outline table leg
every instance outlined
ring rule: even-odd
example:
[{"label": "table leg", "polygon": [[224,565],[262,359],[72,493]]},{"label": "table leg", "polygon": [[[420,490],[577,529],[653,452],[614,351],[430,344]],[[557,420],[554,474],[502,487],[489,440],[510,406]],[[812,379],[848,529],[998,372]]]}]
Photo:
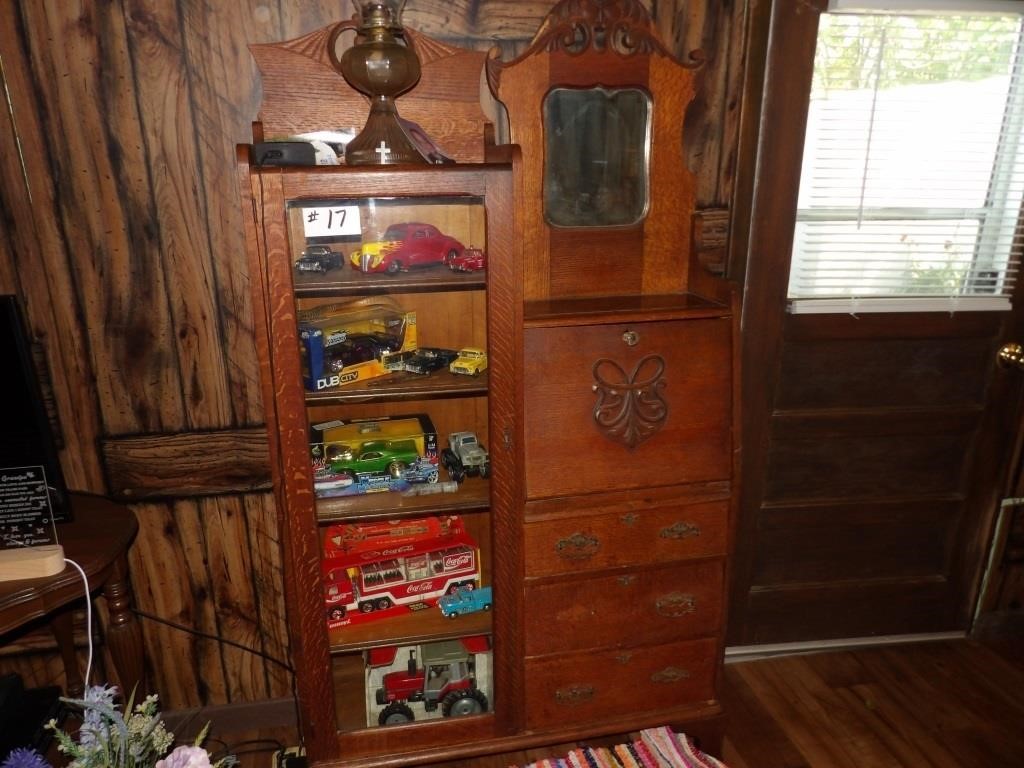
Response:
[{"label": "table leg", "polygon": [[84,683],[75,646],[73,632],[73,609],[69,605],[55,612],[50,621],[50,629],[56,641],[64,665],[66,682],[65,687],[65,695],[70,698],[81,698],[84,692]]},{"label": "table leg", "polygon": [[144,649],[140,625],[132,610],[133,600],[126,559],[123,555],[115,562],[110,574],[103,586],[103,594],[107,601],[109,614],[109,626],[105,636],[123,693],[126,698],[135,690],[135,700],[139,701],[148,692],[145,679]]}]

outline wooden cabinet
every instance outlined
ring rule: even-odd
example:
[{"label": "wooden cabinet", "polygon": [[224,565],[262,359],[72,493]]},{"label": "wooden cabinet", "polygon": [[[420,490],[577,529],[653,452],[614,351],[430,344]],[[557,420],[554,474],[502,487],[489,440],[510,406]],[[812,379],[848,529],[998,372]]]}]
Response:
[{"label": "wooden cabinet", "polygon": [[[391,169],[245,167],[244,195],[253,212],[249,234],[264,384],[282,537],[290,631],[305,742],[313,759],[371,760],[395,752],[395,730],[402,731],[403,751],[441,754],[502,736],[514,721],[517,681],[497,659],[511,645],[517,546],[501,546],[519,536],[510,499],[517,469],[501,436],[512,432],[511,409],[491,409],[493,399],[511,403],[513,318],[506,299],[512,292],[511,166],[497,164]],[[405,231],[410,221],[448,239],[435,264],[369,273],[359,257],[385,241],[393,258],[419,234]],[[446,435],[471,431],[489,452],[487,468],[457,483],[448,480],[442,464]],[[458,350],[469,347],[488,352],[488,366],[476,375],[453,374],[446,363],[427,375],[412,371],[415,350]],[[495,608],[449,619],[439,612],[435,598],[460,588],[493,588]],[[486,253],[486,269],[467,271],[452,269],[453,251],[473,248]],[[387,673],[407,669],[409,658],[421,680],[415,690],[390,682]],[[341,261],[322,268],[304,263],[311,253],[341,253]],[[462,713],[456,739],[446,721],[451,713]],[[363,337],[386,345],[363,355]],[[472,696],[452,685],[471,680]]]},{"label": "wooden cabinet", "polygon": [[[558,3],[534,44],[516,62],[487,64],[492,88],[508,109],[513,147],[475,148],[462,136],[454,166],[285,168],[251,166],[245,150],[240,164],[268,424],[281,531],[291,641],[304,742],[312,761],[353,765],[427,763],[543,746],[670,723],[718,748],[722,713],[717,698],[735,491],[736,294],[727,283],[706,273],[694,255],[691,231],[693,184],[681,151],[681,125],[694,74],[664,52],[640,3]],[[585,109],[641,104],[647,127],[625,133],[648,143],[619,157],[615,185],[640,191],[619,211],[611,188],[540,200],[546,172],[542,100],[552,87],[586,90]],[[377,585],[447,573],[441,551],[416,551],[417,564],[402,559],[420,530],[461,536],[455,544],[473,550],[480,572],[464,581],[493,589],[493,609],[446,620],[431,603],[382,593]],[[448,433],[471,430],[490,451],[488,471],[464,480],[453,493],[418,493],[419,465],[401,451],[430,454],[430,437],[388,433],[388,422],[428,414],[441,456]],[[366,272],[392,227],[427,224],[486,255],[486,270],[462,273],[444,264]],[[432,57],[414,93],[415,118],[431,131],[445,131],[445,99],[464,96],[485,62],[455,51],[441,77]],[[383,374],[414,347],[485,349],[489,366],[480,376]],[[300,57],[308,80],[328,80],[320,47],[336,40],[328,29],[256,55],[280,68],[264,89],[277,94]],[[372,333],[393,336],[374,376],[362,378],[339,351]],[[432,658],[456,659],[480,696],[438,694],[457,666],[434,678]],[[343,327],[326,322],[333,312],[377,312],[378,325]],[[366,552],[368,538],[380,543],[370,558],[337,574],[338,550]],[[422,677],[420,688],[396,696],[387,671]],[[295,110],[279,120],[287,133],[313,128]],[[362,460],[377,486],[363,487]],[[578,183],[560,169],[559,189]],[[343,229],[322,228],[342,215]],[[440,50],[413,37],[433,57]]]},{"label": "wooden cabinet", "polygon": [[683,120],[693,94],[699,57],[684,63],[667,53],[640,2],[603,3],[558,2],[529,48],[512,62],[489,61],[489,83],[508,111],[511,141],[524,149],[515,180],[519,259],[523,265],[522,408],[518,434],[524,550],[522,601],[528,618],[523,642],[525,725],[533,731],[579,729],[597,735],[667,723],[700,737],[711,752],[720,748],[722,713],[717,697],[735,504],[738,303],[730,283],[706,272],[695,252],[694,176],[683,151]]}]

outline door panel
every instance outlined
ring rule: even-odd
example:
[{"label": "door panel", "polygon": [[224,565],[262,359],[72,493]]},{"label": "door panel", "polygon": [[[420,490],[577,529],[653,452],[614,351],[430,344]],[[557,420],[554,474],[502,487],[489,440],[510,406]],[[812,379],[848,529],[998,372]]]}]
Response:
[{"label": "door panel", "polygon": [[1021,312],[789,315],[786,298],[807,106],[820,4],[775,0],[768,15],[757,19],[772,29],[763,71],[750,77],[752,93],[763,94],[763,122],[758,144],[750,230],[740,241],[756,244],[748,253],[743,320],[743,467],[736,561],[731,588],[728,643],[735,645],[969,630],[994,518],[1010,460],[1023,374],[998,369],[995,353],[1007,340],[1021,341]]}]

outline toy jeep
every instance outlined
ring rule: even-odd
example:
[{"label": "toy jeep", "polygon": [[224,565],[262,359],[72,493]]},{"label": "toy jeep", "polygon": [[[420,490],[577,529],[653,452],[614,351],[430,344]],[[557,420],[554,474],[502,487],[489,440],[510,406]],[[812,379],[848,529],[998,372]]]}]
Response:
[{"label": "toy jeep", "polygon": [[442,451],[441,460],[443,466],[447,469],[452,480],[461,483],[466,475],[478,475],[483,478],[488,478],[490,474],[490,463],[488,454],[473,432],[455,432],[448,435],[448,447]]}]

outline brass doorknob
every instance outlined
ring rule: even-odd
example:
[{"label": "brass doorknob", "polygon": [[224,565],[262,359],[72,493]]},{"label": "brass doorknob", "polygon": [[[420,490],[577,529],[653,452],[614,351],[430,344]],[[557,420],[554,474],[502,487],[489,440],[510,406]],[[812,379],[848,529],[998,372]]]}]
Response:
[{"label": "brass doorknob", "polygon": [[1010,343],[1002,346],[999,351],[997,357],[999,365],[1003,368],[1011,368],[1024,369],[1024,346],[1017,343]]}]

